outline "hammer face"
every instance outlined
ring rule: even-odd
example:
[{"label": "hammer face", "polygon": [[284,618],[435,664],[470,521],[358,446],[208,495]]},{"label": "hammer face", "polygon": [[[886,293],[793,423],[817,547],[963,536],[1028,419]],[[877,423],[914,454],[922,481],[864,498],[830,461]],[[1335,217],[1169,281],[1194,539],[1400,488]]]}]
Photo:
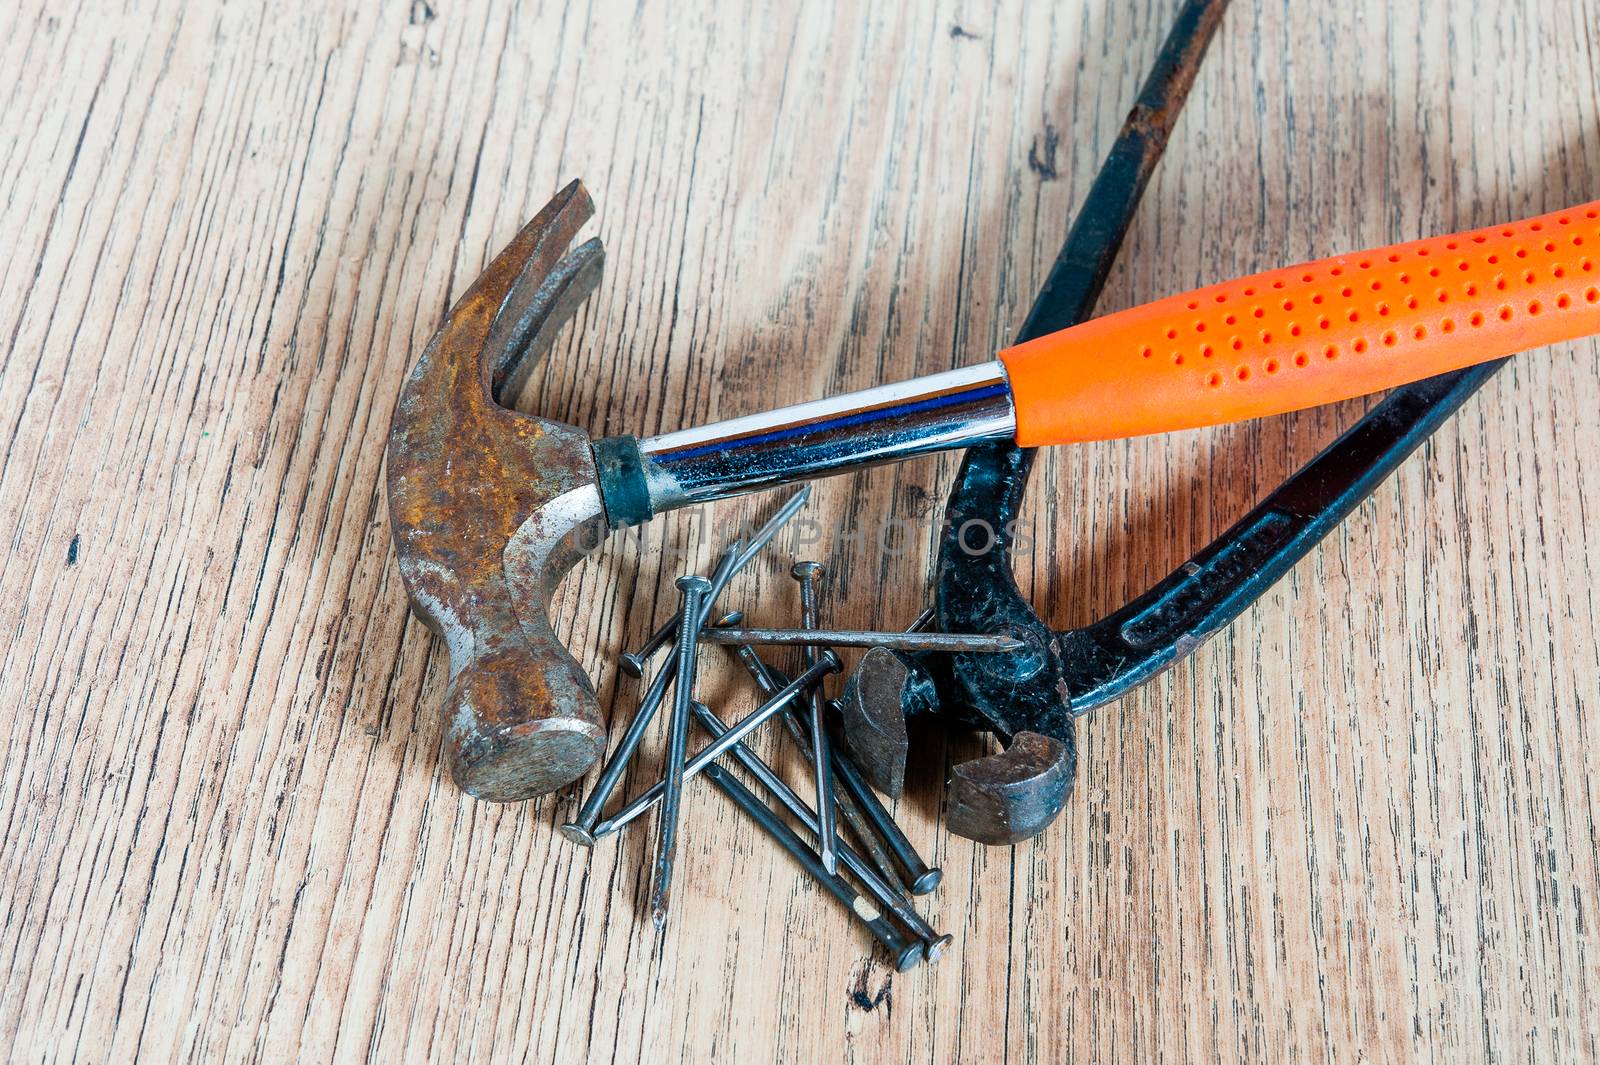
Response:
[{"label": "hammer face", "polygon": [[547,616],[552,592],[586,549],[593,549],[605,532],[588,437],[577,428],[511,411],[497,403],[494,392],[524,377],[527,365],[550,341],[598,280],[603,255],[596,240],[567,252],[576,231],[593,211],[582,185],[574,181],[540,212],[495,259],[456,304],[412,371],[395,408],[387,456],[388,503],[400,570],[413,608],[450,650],[450,679],[444,702],[447,760],[457,784],[476,797],[511,802],[557,789],[582,775],[603,752],[604,736],[596,696],[584,671],[555,636]]}]

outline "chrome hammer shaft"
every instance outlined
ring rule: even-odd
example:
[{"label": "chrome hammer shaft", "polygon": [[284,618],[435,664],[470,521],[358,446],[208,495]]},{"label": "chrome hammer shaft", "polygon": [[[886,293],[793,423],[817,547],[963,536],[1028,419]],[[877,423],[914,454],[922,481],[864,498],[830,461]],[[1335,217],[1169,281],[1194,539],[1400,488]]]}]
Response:
[{"label": "chrome hammer shaft", "polygon": [[992,440],[1012,439],[1016,428],[1015,411],[1003,364],[995,361],[644,439],[625,436],[594,440],[593,449],[605,511],[612,527],[643,523],[657,513],[788,483]]}]

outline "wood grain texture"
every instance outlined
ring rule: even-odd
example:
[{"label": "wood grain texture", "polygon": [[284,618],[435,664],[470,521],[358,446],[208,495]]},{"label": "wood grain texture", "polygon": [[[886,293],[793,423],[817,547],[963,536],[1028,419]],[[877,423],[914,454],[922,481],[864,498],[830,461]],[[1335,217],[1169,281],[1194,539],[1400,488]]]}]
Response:
[{"label": "wood grain texture", "polygon": [[[441,651],[404,609],[379,485],[387,418],[407,367],[474,272],[563,181],[581,175],[596,194],[609,274],[528,390],[538,411],[600,432],[648,432],[978,360],[1010,337],[1171,21],[1177,0],[1064,0],[1056,4],[486,3],[445,0],[311,6],[18,0],[0,25],[0,595],[0,1036],[15,1061],[237,1060],[830,1061],[1600,1061],[1600,602],[1600,375],[1592,341],[1521,358],[1243,620],[1168,675],[1082,724],[1083,770],[1067,815],[1036,842],[984,850],[937,828],[942,773],[983,745],[924,743],[898,815],[947,873],[930,911],[959,941],[939,965],[893,975],[843,914],[709,788],[690,789],[673,919],[662,940],[645,933],[647,832],[586,853],[554,833],[574,796],[500,808],[463,799],[440,770]],[[1600,1],[1234,3],[1102,302],[1104,310],[1280,263],[1533,213],[1600,196]],[[1052,452],[1036,472],[1025,586],[1056,625],[1088,622],[1168,572],[1358,415],[1353,404],[1235,427]],[[833,619],[857,626],[904,624],[923,604],[931,527],[955,460],[945,457],[820,484],[815,512],[824,527],[912,523],[901,551],[833,535],[808,548],[834,565]],[[667,611],[683,561],[625,541],[581,566],[562,588],[559,625],[618,714],[634,694],[605,663]],[[785,547],[738,581],[728,601],[778,621],[796,608]],[[701,565],[713,551],[682,518],[656,529]],[[725,663],[705,687],[730,712],[751,696]],[[749,499],[715,508],[717,521],[765,513]],[[655,776],[654,740],[627,786]]]}]

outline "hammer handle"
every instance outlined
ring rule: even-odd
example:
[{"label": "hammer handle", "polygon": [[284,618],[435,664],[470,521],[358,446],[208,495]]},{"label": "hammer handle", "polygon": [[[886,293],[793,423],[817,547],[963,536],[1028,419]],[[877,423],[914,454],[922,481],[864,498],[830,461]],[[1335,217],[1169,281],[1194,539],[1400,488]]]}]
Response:
[{"label": "hammer handle", "polygon": [[606,515],[613,526],[637,524],[664,510],[925,453],[1007,438],[1028,447],[1143,435],[1278,414],[1376,392],[1537,347],[1600,333],[1600,201],[1516,223],[1307,263],[1203,288],[1089,321],[1009,348],[987,363],[645,439],[617,437],[595,442],[594,452]]},{"label": "hammer handle", "polygon": [[1600,333],[1600,207],[1600,201],[1532,219],[1279,269],[1184,293],[1083,323],[1000,352],[1016,407],[1016,443],[1028,447],[1149,434],[1272,415],[1355,397],[1538,347]]}]

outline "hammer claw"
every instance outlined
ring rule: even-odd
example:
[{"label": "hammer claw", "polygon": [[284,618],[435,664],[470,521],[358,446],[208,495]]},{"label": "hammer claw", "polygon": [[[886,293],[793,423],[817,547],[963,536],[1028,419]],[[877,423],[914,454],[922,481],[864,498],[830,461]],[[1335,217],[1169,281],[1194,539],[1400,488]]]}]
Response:
[{"label": "hammer claw", "polygon": [[604,263],[604,252],[599,238],[591,238],[560,259],[545,276],[532,269],[537,263],[532,259],[508,292],[493,325],[486,347],[485,359],[489,363],[491,395],[501,405],[511,407],[540,357],[549,349],[560,330],[599,283]]},{"label": "hammer claw", "polygon": [[440,385],[461,390],[460,402],[468,400],[466,381],[476,377],[483,383],[476,401],[490,403],[490,379],[506,358],[538,328],[537,314],[550,310],[552,301],[537,298],[546,281],[555,278],[577,232],[593,214],[593,203],[580,180],[569,183],[496,255],[451,308],[429,345],[429,351],[413,370],[412,379],[425,372]]}]

